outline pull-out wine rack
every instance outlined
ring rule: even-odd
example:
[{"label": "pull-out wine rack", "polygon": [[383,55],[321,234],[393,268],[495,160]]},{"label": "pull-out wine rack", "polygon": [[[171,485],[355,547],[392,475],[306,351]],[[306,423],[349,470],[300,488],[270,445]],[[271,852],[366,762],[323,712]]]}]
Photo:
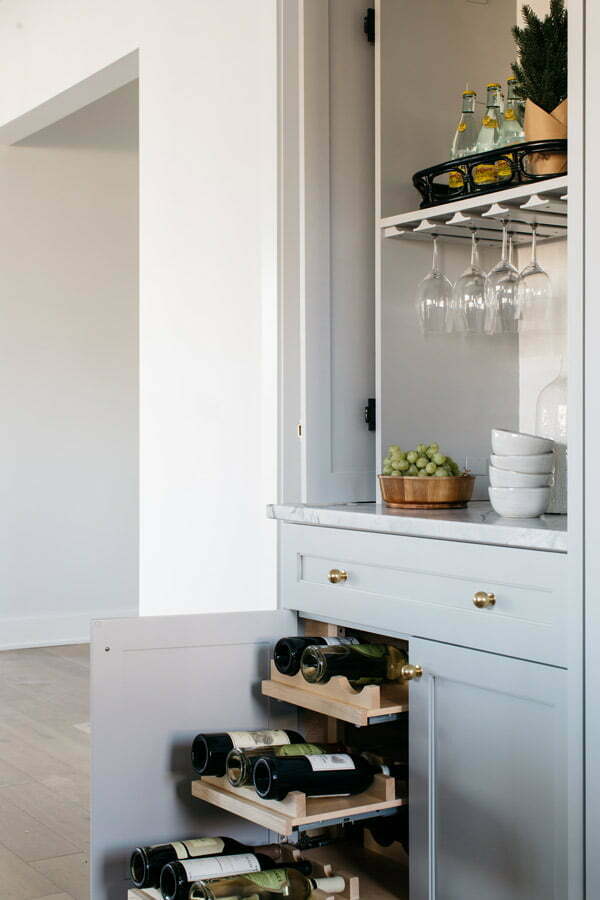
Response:
[{"label": "pull-out wine rack", "polygon": [[271,698],[285,702],[359,726],[364,726],[393,720],[408,711],[408,689],[406,684],[372,685],[365,686],[361,691],[355,691],[345,677],[335,677],[325,684],[308,684],[300,672],[293,676],[282,675],[271,662],[271,678],[262,682],[262,694]]},{"label": "pull-out wine rack", "polygon": [[[193,781],[191,787],[192,796],[262,826],[294,842],[304,832],[327,827],[394,815],[398,808],[407,804],[407,797],[398,795],[394,777],[378,774],[367,791],[354,796],[310,797],[299,791],[292,792],[282,801],[261,799],[251,787],[232,787],[225,777],[204,776]],[[263,696],[306,710],[307,740],[337,740],[342,722],[361,727],[399,720],[408,710],[408,689],[407,684],[369,685],[356,692],[344,677],[336,677],[324,685],[309,685],[298,672],[295,676],[284,676],[272,665],[270,678],[262,682]],[[322,874],[340,874],[346,878],[346,891],[335,896],[344,900],[389,900],[406,897],[406,857],[399,843],[388,848],[381,848],[371,839],[366,839],[364,848],[337,844],[301,852],[312,864],[317,878]],[[304,633],[334,637],[342,632],[336,625],[306,620]],[[154,895],[131,891],[131,900],[154,900]],[[325,895],[317,892],[314,900],[326,900]]]}]

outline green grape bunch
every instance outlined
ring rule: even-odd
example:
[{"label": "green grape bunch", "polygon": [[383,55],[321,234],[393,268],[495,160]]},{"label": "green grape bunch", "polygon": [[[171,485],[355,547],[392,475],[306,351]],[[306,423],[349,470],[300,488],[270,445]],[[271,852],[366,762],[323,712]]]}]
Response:
[{"label": "green grape bunch", "polygon": [[466,474],[450,456],[441,452],[438,443],[425,444],[420,442],[414,450],[404,451],[397,445],[390,445],[386,456],[383,461],[383,475],[390,476],[429,477],[455,477]]}]

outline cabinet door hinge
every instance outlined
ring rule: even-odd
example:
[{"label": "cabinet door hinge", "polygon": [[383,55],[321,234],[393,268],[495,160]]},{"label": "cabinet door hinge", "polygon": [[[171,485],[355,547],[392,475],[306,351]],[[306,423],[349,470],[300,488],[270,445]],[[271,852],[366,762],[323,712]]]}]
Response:
[{"label": "cabinet door hinge", "polygon": [[375,8],[368,8],[363,20],[363,29],[369,43],[375,43]]},{"label": "cabinet door hinge", "polygon": [[364,420],[368,427],[369,431],[376,431],[376,402],[375,398],[368,398],[367,404],[364,408]]}]

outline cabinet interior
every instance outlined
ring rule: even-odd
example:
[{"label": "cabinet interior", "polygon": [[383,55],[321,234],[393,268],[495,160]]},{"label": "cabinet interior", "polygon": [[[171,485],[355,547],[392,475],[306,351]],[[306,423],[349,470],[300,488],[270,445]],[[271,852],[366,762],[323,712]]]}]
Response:
[{"label": "cabinet interior", "polygon": [[[192,796],[270,829],[286,845],[294,847],[317,866],[328,865],[331,871],[346,876],[346,890],[341,897],[347,900],[397,898],[401,900],[408,897],[408,858],[401,844],[395,841],[388,846],[380,845],[368,829],[368,823],[380,817],[386,818],[408,803],[408,783],[385,775],[376,775],[372,786],[362,794],[346,797],[316,798],[292,791],[283,801],[261,800],[251,788],[232,788],[225,778],[204,776],[192,783]],[[398,685],[400,703],[389,713],[382,704],[378,686],[366,686],[358,693],[352,690],[344,678],[335,678],[325,685],[306,685],[304,692],[296,676],[279,675],[277,682],[272,678],[262,682],[262,694],[297,706],[298,728],[307,741],[328,743],[341,742],[360,752],[392,753],[396,762],[408,763],[408,693],[405,685]],[[333,624],[301,618],[299,632],[310,635],[337,636],[348,631]],[[408,651],[407,641],[353,628],[350,632],[364,643],[392,643]],[[273,685],[285,685],[286,679],[296,685],[292,700],[285,694],[278,695]],[[364,693],[367,699],[363,699],[362,716],[357,715],[354,699]],[[330,714],[319,711],[328,705]]]},{"label": "cabinet interior", "polygon": [[[552,279],[554,295],[548,323],[542,325],[530,317],[518,335],[422,335],[417,319],[414,300],[417,284],[431,270],[431,241],[381,240],[379,313],[380,427],[376,463],[377,469],[388,444],[397,443],[407,449],[422,441],[438,441],[479,476],[476,498],[487,499],[487,460],[490,450],[490,429],[494,427],[535,432],[535,405],[540,390],[558,375],[562,357],[566,355],[566,239],[555,239],[538,245],[538,258]],[[490,0],[482,3],[456,0],[441,4],[435,0],[381,0],[378,66],[380,73],[377,99],[380,178],[377,188],[381,216],[387,217],[417,209],[420,201],[411,179],[415,171],[449,158],[449,149],[458,114],[461,92],[467,84],[478,92],[478,101],[485,101],[485,85],[492,79],[505,84],[515,52],[511,31],[520,5],[511,0]],[[453,282],[469,264],[469,240],[452,244],[439,239],[443,270]],[[500,257],[500,246],[479,248],[483,269],[490,270]],[[520,246],[515,263],[520,270],[529,261],[530,247]],[[490,205],[502,195],[490,194]]]}]

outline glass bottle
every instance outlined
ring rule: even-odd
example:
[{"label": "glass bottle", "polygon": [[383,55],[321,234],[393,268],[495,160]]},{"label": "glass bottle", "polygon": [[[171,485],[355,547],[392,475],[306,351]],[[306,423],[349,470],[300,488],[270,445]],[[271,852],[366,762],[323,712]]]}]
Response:
[{"label": "glass bottle", "polygon": [[[500,97],[501,87],[499,83],[494,82],[487,85],[487,108],[481,124],[478,136],[476,151],[482,153],[496,149],[499,143],[502,120],[500,109]],[[481,164],[475,167],[473,174],[476,185],[494,184],[497,180],[496,164],[493,162],[489,164]]]},{"label": "glass bottle", "polygon": [[515,93],[517,82],[516,78],[509,78],[507,84],[508,92],[506,106],[501,124],[499,144],[503,146],[508,146],[512,144],[519,143],[525,140],[523,125],[520,119],[520,105]]},{"label": "glass bottle", "polygon": [[325,894],[339,893],[345,890],[345,879],[340,876],[334,876],[312,879],[293,869],[281,869],[230,877],[220,878],[209,881],[198,881],[190,887],[189,900],[216,900],[221,897],[230,900],[241,900],[241,898],[252,898],[252,900],[279,900],[283,897],[293,900],[308,900],[317,889]]},{"label": "glass bottle", "polygon": [[558,376],[541,391],[538,397],[536,408],[536,434],[553,440],[555,461],[554,480],[548,509],[548,513],[567,514],[567,417],[568,387],[566,366],[563,356]]},{"label": "glass bottle", "polygon": [[476,152],[478,137],[478,128],[475,115],[476,92],[467,88],[462,95],[462,113],[456,129],[451,149],[451,159],[457,159]]},{"label": "glass bottle", "polygon": [[301,661],[302,676],[310,683],[326,683],[334,676],[346,676],[353,687],[361,687],[367,684],[380,684],[403,679],[403,668],[408,662],[408,656],[405,650],[392,645],[378,644],[363,644],[359,645],[319,647],[311,645],[305,649]]}]

